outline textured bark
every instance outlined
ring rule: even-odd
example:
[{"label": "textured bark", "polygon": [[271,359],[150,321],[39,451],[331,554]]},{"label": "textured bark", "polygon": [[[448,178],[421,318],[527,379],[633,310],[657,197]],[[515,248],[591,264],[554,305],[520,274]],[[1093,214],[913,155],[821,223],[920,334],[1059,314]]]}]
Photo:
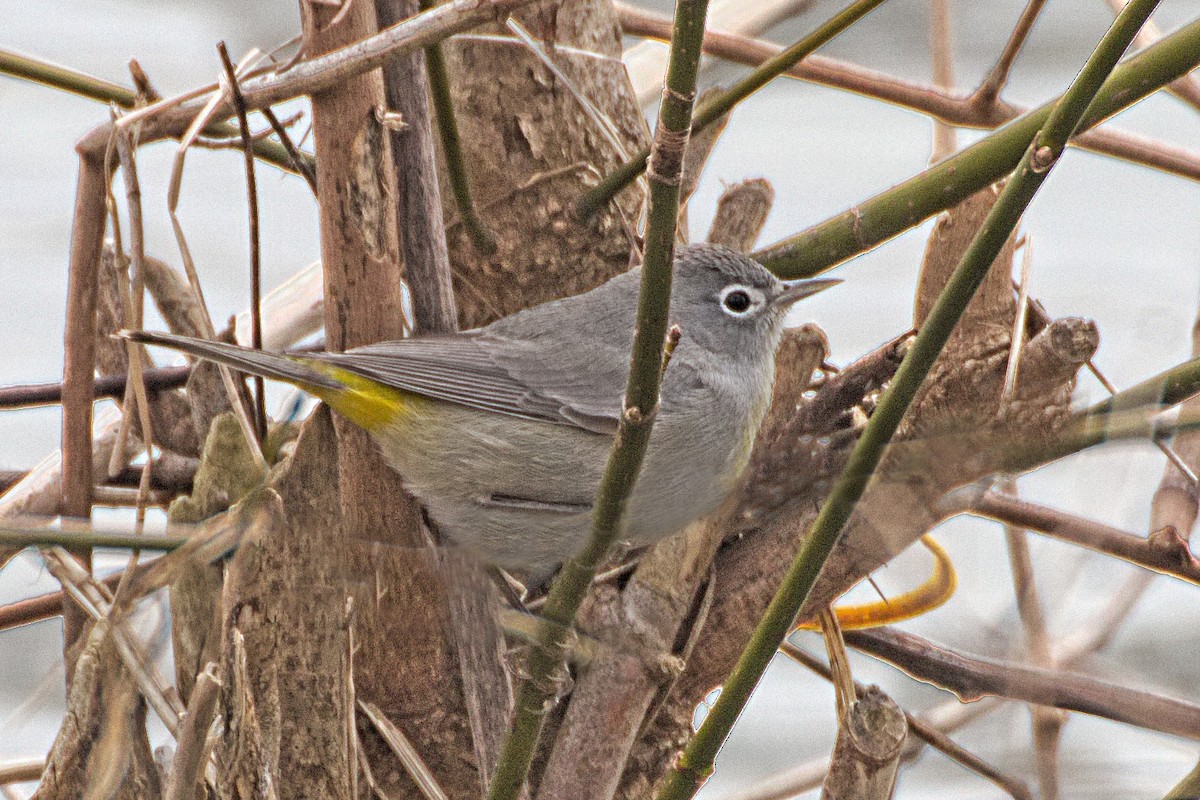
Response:
[{"label": "textured bark", "polygon": [[[582,186],[607,172],[623,160],[565,85],[528,49],[502,28],[505,42],[465,34],[443,43],[470,182],[482,217],[496,238],[497,251],[489,256],[478,253],[460,224],[443,174],[442,192],[461,328],[471,328],[544,301],[585,291],[626,269],[630,263],[631,233],[637,219],[641,192],[632,188],[587,222],[576,221],[570,210]],[[601,114],[611,120],[627,153],[649,144],[649,134],[620,59],[620,32],[610,3],[587,0],[567,0],[559,5],[537,3],[512,15],[543,44],[551,59]]]},{"label": "textured bark", "polygon": [[708,243],[720,244],[742,252],[751,252],[765,222],[774,198],[774,190],[770,183],[763,178],[742,181],[725,189],[719,199],[713,222],[708,235]]},{"label": "textured bark", "polygon": [[[391,61],[383,71],[385,91],[390,109],[400,114],[405,127],[392,133],[391,142],[397,189],[397,226],[411,303],[413,328],[418,335],[455,332],[458,322],[438,179],[425,54],[417,52]],[[496,618],[499,601],[496,589],[477,561],[456,550],[441,551],[436,561],[421,568],[438,576],[447,613],[442,622],[453,641],[453,655],[457,660],[467,730],[454,729],[454,739],[425,750],[440,753],[466,739],[472,748],[481,791],[494,765],[512,704],[510,684],[502,662],[503,642]],[[391,24],[419,12],[418,0],[375,0],[381,25]],[[466,792],[472,779],[467,769],[443,765],[441,774],[453,771],[462,775],[457,780]],[[398,715],[421,727],[411,713],[398,708]],[[403,578],[412,570],[396,570]]]},{"label": "textured bark", "polygon": [[[472,759],[460,757],[473,751],[443,584],[431,559],[413,556],[428,544],[418,504],[403,490],[400,477],[388,467],[366,432],[340,417],[336,417],[339,502],[351,563],[388,590],[355,594],[355,690],[358,697],[381,708],[409,736],[448,792],[455,795],[478,792],[479,778]],[[346,81],[312,98],[315,150],[319,168],[318,194],[326,301],[325,318],[327,349],[338,350],[402,336],[401,279],[395,228],[396,215],[390,149],[378,116],[384,107],[383,85],[378,71]],[[315,56],[373,33],[377,27],[374,4],[358,2],[343,6],[302,2],[306,51]],[[360,724],[360,739],[373,773],[391,798],[416,796],[417,788],[395,766],[394,757],[373,730]]]},{"label": "textured bark", "polygon": [[[436,165],[424,53],[415,52],[392,60],[382,70],[388,109],[399,114],[403,127],[391,132],[391,150],[397,187],[397,226],[407,281],[412,300],[414,331],[418,333],[447,332],[457,328],[457,315],[452,287]],[[380,27],[385,27],[417,14],[420,9],[418,0],[375,0]]]},{"label": "textured bark", "polygon": [[133,687],[133,681],[122,664],[105,626],[92,626],[77,660],[72,682],[68,690],[67,714],[50,753],[40,784],[33,797],[39,800],[68,800],[88,796],[90,791],[117,800],[152,800],[161,796],[159,778],[145,729],[146,710],[144,701]]},{"label": "textured bark", "polygon": [[[106,221],[105,190],[110,174],[99,157],[80,151],[79,170],[71,245],[64,344],[64,363],[62,401],[62,430],[61,515],[90,520],[93,487],[92,430],[94,393],[96,304],[101,244]],[[74,603],[67,601],[63,607],[63,648],[67,686],[71,686],[75,661],[88,620]],[[91,555],[90,550],[78,552],[80,559],[90,567]]]},{"label": "textured bark", "polygon": [[304,427],[292,462],[271,488],[249,496],[239,513],[252,514],[253,521],[228,567],[222,602],[224,654],[222,704],[223,722],[221,794],[231,800],[274,797],[349,800],[354,794],[356,767],[353,724],[349,606],[346,601],[345,568],[346,535],[337,501],[337,446],[328,412],[320,409]]},{"label": "textured bark", "polygon": [[[196,337],[205,337],[204,312],[185,277],[165,263],[153,258],[146,258],[144,262],[146,286],[158,310],[172,333]],[[186,395],[190,409],[186,419],[175,424],[190,423],[201,447],[216,416],[231,409],[230,401],[218,369],[214,363],[200,361],[195,363],[186,383]],[[248,394],[243,383],[239,382],[243,406],[250,410]],[[155,419],[155,435],[160,436],[164,426],[158,424]],[[182,452],[199,456],[199,445],[193,453],[176,446]]]}]

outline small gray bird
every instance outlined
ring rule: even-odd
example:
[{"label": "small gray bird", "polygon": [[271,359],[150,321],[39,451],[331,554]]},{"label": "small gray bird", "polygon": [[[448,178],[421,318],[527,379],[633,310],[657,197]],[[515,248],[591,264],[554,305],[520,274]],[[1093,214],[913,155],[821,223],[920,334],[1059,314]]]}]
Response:
[{"label": "small gray bird", "polygon": [[[134,341],[160,345],[299,386],[367,430],[445,535],[497,565],[540,580],[583,547],[590,532],[592,506],[620,416],[630,359],[640,275],[636,268],[588,292],[519,312],[477,330],[384,342],[337,353],[283,355],[165,334],[127,332]],[[744,467],[771,396],[775,357],[789,306],[838,282],[827,279],[782,283],[756,262],[722,246],[697,245],[679,249],[675,261],[670,317],[683,333],[663,377],[660,408],[642,469],[629,500],[621,540],[632,546],[644,546],[675,532],[720,505]]]}]

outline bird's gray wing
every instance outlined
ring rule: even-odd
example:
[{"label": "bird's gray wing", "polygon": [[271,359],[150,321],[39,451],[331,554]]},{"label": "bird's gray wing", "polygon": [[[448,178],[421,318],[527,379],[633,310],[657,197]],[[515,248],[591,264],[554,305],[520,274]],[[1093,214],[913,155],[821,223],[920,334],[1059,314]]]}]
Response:
[{"label": "bird's gray wing", "polygon": [[[606,406],[595,400],[605,393],[552,357],[558,367],[547,374],[535,366],[546,358],[537,341],[523,341],[475,331],[444,336],[415,338],[369,345],[340,354],[311,354],[318,359],[398,389],[442,401],[521,418],[575,426],[596,432],[611,433],[616,427],[623,381],[617,386],[614,399]],[[578,391],[591,388],[580,408],[571,400]]]},{"label": "bird's gray wing", "polygon": [[558,403],[561,414],[582,428],[609,433],[616,431],[626,386],[635,322],[640,269],[633,269],[584,294],[545,304],[506,317],[481,330],[482,339],[512,342],[510,346],[496,348],[492,358],[510,375],[540,396]]},{"label": "bird's gray wing", "polygon": [[598,433],[616,432],[627,378],[636,310],[639,270],[634,269],[605,283],[590,292],[537,306],[504,318],[484,328],[445,336],[425,337],[375,344],[322,358],[402,390],[472,407],[525,418],[571,425]]}]

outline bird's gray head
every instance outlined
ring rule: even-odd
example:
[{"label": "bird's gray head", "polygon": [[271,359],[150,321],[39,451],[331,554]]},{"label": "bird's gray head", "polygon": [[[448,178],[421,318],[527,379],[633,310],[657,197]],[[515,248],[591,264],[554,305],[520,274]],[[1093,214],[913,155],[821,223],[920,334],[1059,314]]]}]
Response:
[{"label": "bird's gray head", "polygon": [[835,279],[782,282],[754,260],[725,247],[705,244],[680,248],[676,251],[670,315],[680,325],[684,338],[714,353],[758,357],[774,353],[782,334],[784,319],[792,304],[837,283]]}]

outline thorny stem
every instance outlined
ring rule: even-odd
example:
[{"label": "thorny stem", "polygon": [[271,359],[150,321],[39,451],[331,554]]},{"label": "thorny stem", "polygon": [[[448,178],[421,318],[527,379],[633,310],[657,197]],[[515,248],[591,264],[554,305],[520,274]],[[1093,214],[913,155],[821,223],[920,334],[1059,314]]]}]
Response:
[{"label": "thorny stem", "polygon": [[[728,113],[731,109],[839,34],[880,5],[885,0],[857,0],[814,31],[773,58],[763,63],[726,91],[714,96],[696,108],[693,123],[693,130],[699,130]],[[578,218],[587,219],[638,177],[646,167],[650,150],[643,148],[586,193],[577,201],[575,211]]]},{"label": "thorny stem", "polygon": [[552,675],[560,668],[565,639],[595,573],[617,539],[629,497],[641,467],[658,408],[672,279],[672,270],[683,163],[689,137],[708,0],[678,0],[675,13],[675,28],[649,170],[649,207],[634,340],[622,415],[595,501],[591,535],[583,551],[568,561],[552,584],[542,615],[552,624],[540,626],[537,645],[530,650],[527,667],[529,675],[520,688],[515,705],[513,726],[503,746],[489,792],[490,800],[515,800],[524,784],[539,739],[545,715],[556,690]]},{"label": "thorny stem", "polygon": [[807,597],[823,565],[855,507],[887,445],[928,372],[994,260],[1080,122],[1107,77],[1145,19],[1157,4],[1157,0],[1133,0],[1115,21],[1066,93],[1052,110],[1044,129],[1031,136],[1026,152],[939,297],[864,430],[778,590],[704,722],[677,761],[658,796],[659,800],[682,800],[693,796],[710,773],[717,753]]}]

